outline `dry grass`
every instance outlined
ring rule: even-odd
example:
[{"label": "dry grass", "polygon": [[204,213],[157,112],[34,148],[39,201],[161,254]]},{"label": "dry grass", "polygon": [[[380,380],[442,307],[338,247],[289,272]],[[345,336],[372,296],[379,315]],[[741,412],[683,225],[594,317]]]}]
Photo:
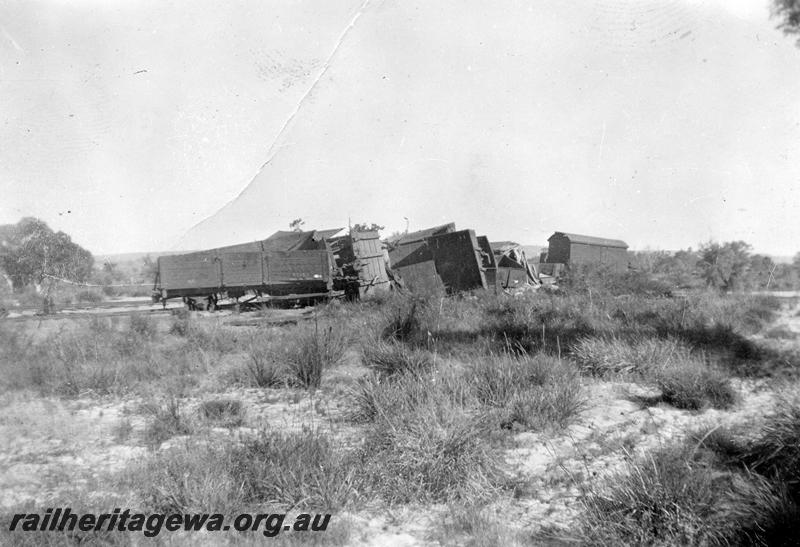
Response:
[{"label": "dry grass", "polygon": [[432,402],[401,412],[395,412],[391,415],[381,414],[370,430],[365,445],[366,473],[371,491],[390,503],[461,501],[474,501],[485,500],[495,495],[506,481],[500,469],[497,453],[485,443],[489,424],[452,405]]},{"label": "dry grass", "polygon": [[677,408],[691,410],[700,410],[707,407],[725,409],[734,405],[737,400],[736,394],[732,388],[728,376],[715,368],[710,367],[698,360],[691,360],[674,363],[660,368],[654,369],[650,374],[655,384],[661,391],[661,399]]},{"label": "dry grass", "polygon": [[200,405],[198,410],[201,418],[214,424],[226,427],[239,427],[244,423],[245,415],[245,408],[241,401],[237,399],[225,398],[205,400]]},{"label": "dry grass", "polygon": [[[70,398],[168,394],[156,404],[146,405],[145,443],[157,449],[137,469],[124,472],[124,485],[147,511],[237,512],[265,506],[336,511],[361,509],[379,501],[393,507],[449,503],[440,542],[471,545],[524,544],[532,539],[513,531],[487,508],[512,488],[503,450],[534,438],[563,439],[562,430],[577,419],[587,404],[583,382],[623,378],[661,389],[661,400],[683,409],[725,408],[735,402],[728,375],[762,372],[777,362],[775,355],[746,337],[772,318],[774,303],[753,298],[710,296],[682,300],[650,295],[647,283],[632,291],[612,295],[593,290],[527,295],[517,299],[481,294],[427,301],[393,295],[371,302],[329,305],[317,311],[314,322],[283,328],[260,329],[226,326],[223,320],[182,313],[160,323],[147,315],[114,322],[102,320],[68,322],[50,334],[27,334],[10,325],[0,325],[0,361],[5,369],[4,387]],[[608,480],[584,483],[582,537],[587,544],[777,544],[779,527],[798,524],[800,413],[790,400],[768,417],[763,432],[750,441],[733,439],[721,430],[685,445],[678,443],[642,458],[631,458],[627,469]],[[240,387],[322,389],[321,397],[350,418],[344,436],[314,428],[292,433],[270,431],[252,440],[243,429],[221,443],[219,427],[240,427],[252,405],[283,404],[282,399]],[[121,421],[110,433],[117,442],[141,442],[130,421]],[[349,348],[360,348],[363,368],[349,360],[332,374]],[[216,393],[218,380],[236,387],[236,395]],[[183,402],[188,395],[202,402],[188,413]],[[281,544],[301,543],[302,537],[279,537]],[[783,354],[781,368],[790,369],[793,362]],[[184,440],[162,444],[173,436],[189,436]],[[520,431],[546,432],[542,435],[515,435]],[[730,357],[731,369],[717,366]]]},{"label": "dry grass", "polygon": [[387,377],[399,374],[410,373],[421,374],[430,370],[433,364],[432,356],[429,351],[412,348],[405,344],[394,341],[375,340],[362,346],[362,360],[363,364],[383,377]]},{"label": "dry grass", "polygon": [[144,440],[146,444],[156,447],[171,437],[181,435],[189,435],[194,431],[194,427],[182,411],[180,397],[171,396],[161,403],[143,405],[142,409],[149,418],[144,433]]},{"label": "dry grass", "polygon": [[346,348],[347,340],[343,332],[332,325],[320,325],[315,322],[314,326],[294,332],[288,343],[286,359],[294,380],[307,389],[314,389],[319,388],[325,370],[339,363],[343,357]]},{"label": "dry grass", "polygon": [[317,430],[305,430],[299,433],[263,433],[257,438],[237,443],[205,441],[192,441],[184,447],[156,454],[128,477],[146,509],[155,512],[202,512],[212,508],[218,512],[229,514],[245,511],[256,506],[269,506],[275,510],[288,508],[316,510],[323,513],[338,510],[357,497],[360,474],[349,453],[338,448],[325,433]]},{"label": "dry grass", "polygon": [[498,417],[500,427],[508,429],[528,429],[537,431],[547,429],[562,429],[574,420],[585,406],[586,400],[577,369],[571,362],[544,354],[518,356],[510,355],[489,356],[475,363],[470,369],[468,379],[475,397],[483,405],[499,409],[494,415]]},{"label": "dry grass", "polygon": [[641,336],[626,339],[617,336],[607,337],[583,337],[572,348],[572,356],[579,364],[582,370],[593,375],[603,377],[634,377],[647,371],[666,366],[674,362],[683,362],[692,360],[691,348],[673,338],[661,339],[653,337]]},{"label": "dry grass", "polygon": [[584,493],[581,499],[584,509],[581,519],[583,533],[587,542],[596,545],[709,545],[750,544],[746,539],[747,530],[767,520],[776,501],[776,496],[769,484],[756,476],[716,468],[713,456],[691,444],[678,444],[630,461],[626,470],[610,476],[603,482],[594,481],[583,485]]},{"label": "dry grass", "polygon": [[450,504],[441,526],[437,527],[433,534],[436,541],[445,546],[486,547],[525,545],[531,544],[527,538],[518,530],[512,527],[502,514],[493,515],[489,509],[475,504]]},{"label": "dry grass", "polygon": [[661,400],[681,409],[698,410],[709,406],[722,409],[732,406],[736,400],[736,396],[725,373],[694,353],[689,346],[673,338],[661,339],[648,336],[635,336],[627,339],[612,337],[583,337],[573,348],[572,354],[583,370],[594,375],[607,378],[621,378],[651,385],[661,390]]}]

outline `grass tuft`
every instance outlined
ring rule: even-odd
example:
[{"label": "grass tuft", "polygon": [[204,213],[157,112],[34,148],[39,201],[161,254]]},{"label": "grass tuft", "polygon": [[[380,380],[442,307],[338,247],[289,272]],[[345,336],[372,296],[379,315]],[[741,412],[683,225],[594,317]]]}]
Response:
[{"label": "grass tuft", "polygon": [[408,347],[408,346],[399,342],[378,340],[362,346],[362,362],[370,369],[375,371],[380,375],[384,377],[407,373],[421,374],[428,371],[432,368],[433,362],[431,354],[426,351]]},{"label": "grass tuft", "polygon": [[173,436],[186,435],[193,433],[193,429],[181,411],[181,404],[179,398],[172,396],[166,399],[163,404],[149,405],[145,405],[144,409],[149,415],[149,420],[144,431],[144,440],[149,446],[156,447]]},{"label": "grass tuft", "polygon": [[720,371],[705,365],[702,361],[681,362],[663,367],[652,372],[655,383],[662,393],[661,399],[676,408],[690,410],[698,410],[708,407],[723,409],[729,408],[735,404],[737,397],[728,377]]},{"label": "grass tuft", "polygon": [[769,484],[759,478],[736,472],[721,471],[714,466],[714,457],[690,444],[679,443],[631,461],[626,470],[610,476],[601,486],[590,482],[581,500],[585,512],[581,516],[582,529],[588,543],[601,545],[727,545],[741,537],[745,529],[767,519],[776,497]]},{"label": "grass tuft", "polygon": [[289,343],[287,358],[289,368],[295,380],[303,387],[307,389],[314,389],[319,388],[325,370],[339,363],[344,355],[347,341],[342,331],[331,326],[320,326],[315,324],[314,328],[297,332]]},{"label": "grass tuft", "polygon": [[262,433],[258,438],[246,440],[240,443],[215,443],[208,441],[197,441],[186,447],[156,454],[130,478],[147,508],[154,512],[203,512],[210,508],[223,513],[232,513],[267,505],[272,507],[329,510],[340,509],[357,496],[359,475],[358,466],[353,464],[350,454],[337,448],[325,434],[315,430],[304,430],[298,433]]},{"label": "grass tuft", "polygon": [[202,402],[199,407],[199,413],[202,418],[217,423],[226,427],[240,427],[244,422],[245,414],[245,410],[241,401],[237,399],[223,398],[209,400]]}]

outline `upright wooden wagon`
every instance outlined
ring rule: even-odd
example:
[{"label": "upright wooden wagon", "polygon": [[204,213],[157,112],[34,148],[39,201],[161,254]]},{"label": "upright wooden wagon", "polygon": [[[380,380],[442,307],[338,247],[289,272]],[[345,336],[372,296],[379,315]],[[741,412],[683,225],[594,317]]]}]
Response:
[{"label": "upright wooden wagon", "polygon": [[265,299],[314,300],[340,295],[355,297],[390,288],[378,233],[373,231],[353,231],[337,237],[342,229],[319,231],[293,232],[279,231],[264,240],[196,252],[159,257],[153,292],[153,301],[165,303],[171,298],[182,298],[190,308],[200,307],[213,310],[221,299],[260,301]]}]

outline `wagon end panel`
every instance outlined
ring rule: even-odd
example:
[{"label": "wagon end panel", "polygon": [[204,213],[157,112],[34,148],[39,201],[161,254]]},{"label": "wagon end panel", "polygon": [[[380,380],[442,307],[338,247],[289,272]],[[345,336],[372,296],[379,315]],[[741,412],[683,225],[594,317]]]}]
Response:
[{"label": "wagon end panel", "polygon": [[351,235],[354,260],[354,267],[357,272],[359,280],[359,290],[360,296],[379,291],[388,290],[390,286],[390,281],[387,273],[383,250],[378,231],[354,231]]}]

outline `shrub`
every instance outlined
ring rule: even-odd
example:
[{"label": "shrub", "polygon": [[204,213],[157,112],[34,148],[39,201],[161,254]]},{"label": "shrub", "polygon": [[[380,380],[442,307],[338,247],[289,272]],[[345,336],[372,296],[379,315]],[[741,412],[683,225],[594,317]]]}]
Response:
[{"label": "shrub", "polygon": [[416,349],[395,341],[388,341],[378,340],[362,346],[362,360],[364,365],[385,377],[406,373],[424,373],[431,369],[433,364],[431,355],[427,351]]}]

